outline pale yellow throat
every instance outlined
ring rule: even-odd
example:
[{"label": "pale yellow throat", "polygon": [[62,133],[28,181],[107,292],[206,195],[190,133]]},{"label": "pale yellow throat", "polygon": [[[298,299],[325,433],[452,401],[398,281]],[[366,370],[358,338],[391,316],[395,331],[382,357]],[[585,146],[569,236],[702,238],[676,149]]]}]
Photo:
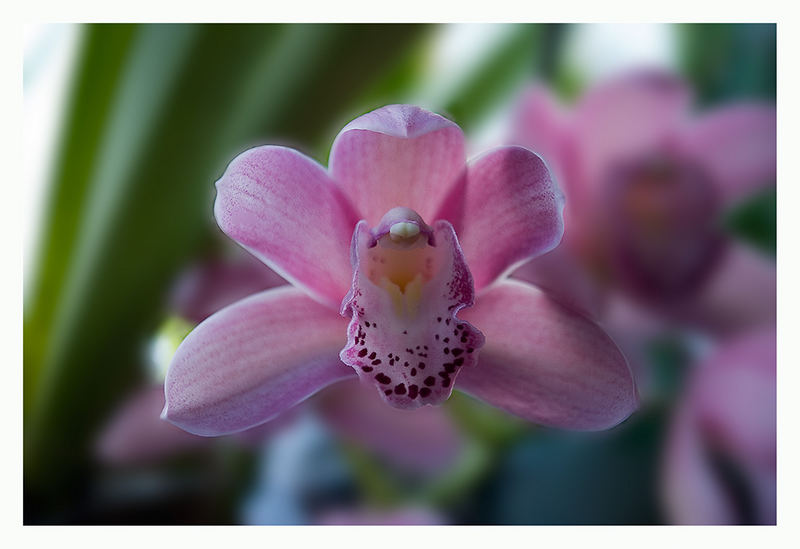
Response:
[{"label": "pale yellow throat", "polygon": [[422,295],[423,285],[435,275],[435,249],[428,245],[426,236],[421,234],[416,224],[405,222],[398,222],[391,227],[390,232],[378,240],[378,245],[368,250],[368,276],[373,283],[387,292],[392,301],[395,314],[399,317],[411,320],[416,317]]}]

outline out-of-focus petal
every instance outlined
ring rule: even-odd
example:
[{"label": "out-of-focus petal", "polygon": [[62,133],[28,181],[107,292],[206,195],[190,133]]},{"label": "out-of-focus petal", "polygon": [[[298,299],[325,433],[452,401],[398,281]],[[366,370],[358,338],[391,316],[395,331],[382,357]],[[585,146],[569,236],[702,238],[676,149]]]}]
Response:
[{"label": "out-of-focus petal", "polygon": [[210,436],[240,431],[264,422],[295,405],[320,389],[336,381],[353,375],[353,371],[338,360],[337,353],[344,343],[346,321],[328,309],[305,296],[299,289],[287,287],[267,291],[238,302],[218,312],[199,325],[183,342],[175,354],[165,382],[166,402],[163,417],[189,432]]},{"label": "out-of-focus petal", "polygon": [[767,328],[735,339],[714,355],[699,373],[695,388],[695,395],[698,418],[705,433],[726,451],[765,468],[774,469],[776,452],[776,334],[774,328]]},{"label": "out-of-focus petal", "polygon": [[618,424],[634,411],[638,403],[635,384],[624,358],[611,340],[596,324],[560,305],[535,288],[522,282],[506,280],[482,294],[475,307],[465,311],[463,316],[485,330],[486,340],[477,367],[464,369],[458,381],[458,388],[500,408],[533,422],[556,427],[585,430],[605,429]]},{"label": "out-of-focus petal", "polygon": [[357,216],[337,185],[333,183],[321,166],[295,150],[274,146],[265,146],[248,150],[233,160],[217,184],[218,193],[214,208],[217,221],[222,230],[295,285],[306,290],[319,301],[336,308],[349,287],[350,271],[348,253],[350,240]]},{"label": "out-of-focus petal", "polygon": [[205,260],[192,266],[180,276],[173,289],[171,297],[170,310],[189,320],[198,323],[225,306],[255,293],[274,287],[288,284],[285,280],[259,260],[237,246],[238,251],[234,257],[224,257]]},{"label": "out-of-focus petal", "polygon": [[577,107],[574,118],[576,143],[585,177],[590,186],[602,178],[602,174],[613,164],[646,152],[659,145],[688,111],[690,93],[684,83],[677,77],[657,71],[639,71],[611,80],[589,91]]},{"label": "out-of-focus petal", "polygon": [[452,220],[474,279],[477,292],[521,262],[551,250],[560,242],[564,229],[563,219],[564,197],[541,158],[523,147],[508,146],[496,149],[482,156],[470,164],[466,179],[460,184],[459,197],[447,202],[437,218]]},{"label": "out-of-focus petal", "polygon": [[512,141],[537,153],[544,161],[554,175],[559,185],[563,184],[565,176],[563,172],[566,163],[565,148],[571,133],[571,128],[566,114],[548,88],[542,84],[530,88],[522,95],[513,120],[513,130]]},{"label": "out-of-focus petal", "polygon": [[355,380],[334,385],[321,394],[319,403],[322,409],[322,419],[341,436],[367,448],[395,466],[415,472],[428,473],[439,471],[451,464],[458,458],[463,445],[463,441],[458,429],[442,407],[424,407],[414,411],[400,410],[386,405],[371,386]]},{"label": "out-of-focus petal", "polygon": [[164,406],[165,400],[163,387],[161,384],[147,387],[134,393],[115,414],[103,430],[98,440],[96,452],[102,461],[116,465],[125,465],[150,461],[167,457],[204,444],[208,444],[208,439],[191,434],[169,423],[162,421],[159,416]]},{"label": "out-of-focus petal", "polygon": [[716,480],[702,443],[702,434],[699,432],[688,408],[683,408],[679,412],[669,434],[665,453],[661,492],[670,522],[677,524],[691,525],[730,524],[734,511],[722,488]]},{"label": "out-of-focus petal", "polygon": [[359,117],[344,127],[335,140],[330,154],[329,169],[332,176],[342,187],[370,226],[376,226],[383,215],[393,207],[402,206],[414,209],[425,219],[433,221],[435,212],[465,168],[465,151],[462,131],[456,124],[438,115],[417,107],[408,105],[389,105]]},{"label": "out-of-focus petal", "polygon": [[456,317],[460,310],[471,305],[474,299],[473,283],[452,227],[447,221],[439,220],[434,225],[430,240],[426,237],[411,249],[401,250],[385,247],[367,227],[363,221],[358,224],[353,239],[353,285],[342,304],[342,313],[350,316],[347,346],[339,353],[342,361],[352,366],[362,380],[374,385],[387,403],[399,408],[413,409],[426,404],[439,404],[448,398],[460,369],[475,364],[478,351],[483,344],[483,335],[473,326]]},{"label": "out-of-focus petal", "polygon": [[735,524],[746,523],[775,524],[776,460],[776,333],[773,326],[729,340],[696,367],[683,402],[679,406],[667,443],[663,477],[665,501],[671,521],[683,524]]},{"label": "out-of-focus petal", "polygon": [[547,253],[524,264],[512,273],[512,277],[532,284],[543,290],[550,296],[561,303],[595,319],[599,317],[605,301],[605,293],[599,282],[593,278],[586,267],[580,263],[580,258],[572,252],[568,242],[562,242],[559,246]]},{"label": "out-of-focus petal", "polygon": [[731,242],[725,252],[712,277],[698,295],[672,310],[671,314],[685,321],[719,334],[728,334],[763,325],[773,325],[776,320],[776,265],[775,260],[745,245]]},{"label": "out-of-focus petal", "polygon": [[624,358],[616,346],[598,326],[584,317],[560,305],[535,288],[522,282],[506,280],[489,289],[481,295],[475,307],[464,311],[463,316],[486,332],[486,342],[477,367],[464,369],[458,382],[458,388],[507,411],[534,422],[555,427],[588,430],[609,428],[626,419],[637,407],[638,400],[634,380]]},{"label": "out-of-focus petal", "polygon": [[775,184],[776,170],[776,112],[774,107],[761,104],[743,104],[723,107],[696,120],[689,125],[681,140],[685,153],[697,159],[711,175],[727,203],[733,202],[759,189]]},{"label": "out-of-focus petal", "polygon": [[321,516],[318,523],[322,525],[371,525],[375,526],[380,525],[396,526],[411,525],[429,526],[434,525],[443,525],[447,523],[444,517],[435,511],[430,509],[418,507],[407,507],[386,511],[363,509],[342,509],[328,512]]}]

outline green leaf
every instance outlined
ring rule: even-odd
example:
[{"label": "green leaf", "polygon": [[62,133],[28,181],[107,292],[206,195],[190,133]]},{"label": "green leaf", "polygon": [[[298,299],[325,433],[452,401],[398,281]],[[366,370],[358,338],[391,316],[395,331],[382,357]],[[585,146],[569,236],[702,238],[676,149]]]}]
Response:
[{"label": "green leaf", "polygon": [[776,253],[777,221],[776,209],[777,189],[773,187],[757,193],[734,207],[726,214],[724,222],[725,228],[733,235],[756,247],[762,251],[774,257]]},{"label": "green leaf", "polygon": [[[279,141],[306,148],[322,136],[343,106],[349,104],[421,30],[417,26],[325,25],[148,25],[132,28],[90,27],[88,32],[103,35],[89,45],[86,56],[106,47],[109,33],[126,32],[131,35],[109,95],[107,114],[97,121],[97,139],[87,145],[85,194],[74,216],[76,227],[72,245],[61,256],[55,269],[64,273],[49,295],[50,322],[33,308],[27,324],[39,328],[27,345],[25,368],[38,372],[30,386],[30,411],[25,430],[26,488],[69,499],[69,491],[84,482],[91,462],[86,458],[94,432],[124,387],[142,375],[142,346],[163,316],[163,298],[176,271],[213,235],[213,184],[236,153],[256,144]],[[61,243],[50,230],[42,246],[42,256],[49,256]],[[34,292],[31,303],[41,303],[41,292]],[[64,169],[62,156],[56,186]],[[82,123],[72,115],[71,125]],[[70,125],[64,136],[75,132]],[[62,204],[54,198],[55,210]]]}]

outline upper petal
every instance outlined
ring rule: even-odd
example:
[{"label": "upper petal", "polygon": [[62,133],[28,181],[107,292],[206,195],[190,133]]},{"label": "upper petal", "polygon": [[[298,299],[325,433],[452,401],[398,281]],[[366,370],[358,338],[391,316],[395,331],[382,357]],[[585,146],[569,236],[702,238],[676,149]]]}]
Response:
[{"label": "upper petal", "polygon": [[350,271],[348,256],[350,238],[357,219],[351,206],[320,165],[295,150],[276,146],[265,146],[248,150],[234,159],[216,185],[218,191],[215,207],[216,220],[224,232],[244,246],[290,282],[308,291],[316,299],[336,308],[349,287]]},{"label": "upper petal", "polygon": [[687,154],[698,160],[710,174],[727,202],[732,202],[764,186],[774,184],[776,175],[776,112],[774,107],[762,104],[741,104],[721,108],[700,118],[687,127],[681,143]]},{"label": "upper petal", "polygon": [[330,154],[329,171],[371,226],[375,226],[387,210],[400,205],[415,209],[424,219],[433,220],[435,211],[464,169],[465,157],[463,133],[457,125],[441,116],[417,107],[408,105],[389,105],[357,118],[344,127],[335,140]]},{"label": "upper petal", "polygon": [[461,198],[447,202],[436,217],[451,220],[455,226],[468,265],[472,273],[477,291],[484,287],[523,261],[544,253],[558,245],[564,232],[563,216],[564,198],[541,158],[523,147],[505,146],[491,151],[470,163],[466,178],[460,189]]},{"label": "upper petal", "polygon": [[484,292],[474,307],[464,312],[463,316],[482,328],[487,338],[477,367],[464,369],[458,381],[458,388],[494,405],[533,422],[563,428],[593,430],[609,428],[623,421],[636,409],[638,400],[634,380],[623,356],[613,342],[596,324],[560,305],[530,285],[506,279]]},{"label": "upper petal", "polygon": [[338,360],[337,353],[344,343],[346,321],[325,307],[311,300],[298,289],[285,287],[260,293],[238,302],[212,315],[191,332],[178,349],[169,368],[165,384],[166,402],[163,417],[191,433],[210,436],[240,431],[264,422],[301,401],[330,383],[353,375],[353,371]]}]

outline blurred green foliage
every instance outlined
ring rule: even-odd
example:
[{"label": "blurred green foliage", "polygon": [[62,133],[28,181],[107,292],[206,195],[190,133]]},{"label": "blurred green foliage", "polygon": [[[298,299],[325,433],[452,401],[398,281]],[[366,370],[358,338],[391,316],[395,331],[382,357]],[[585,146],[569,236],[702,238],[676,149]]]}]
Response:
[{"label": "blurred green foliage", "polygon": [[777,199],[777,189],[773,187],[757,193],[753,196],[733,207],[725,216],[724,224],[727,230],[738,238],[754,246],[770,256],[774,257],[776,253],[777,219],[776,203]]}]

